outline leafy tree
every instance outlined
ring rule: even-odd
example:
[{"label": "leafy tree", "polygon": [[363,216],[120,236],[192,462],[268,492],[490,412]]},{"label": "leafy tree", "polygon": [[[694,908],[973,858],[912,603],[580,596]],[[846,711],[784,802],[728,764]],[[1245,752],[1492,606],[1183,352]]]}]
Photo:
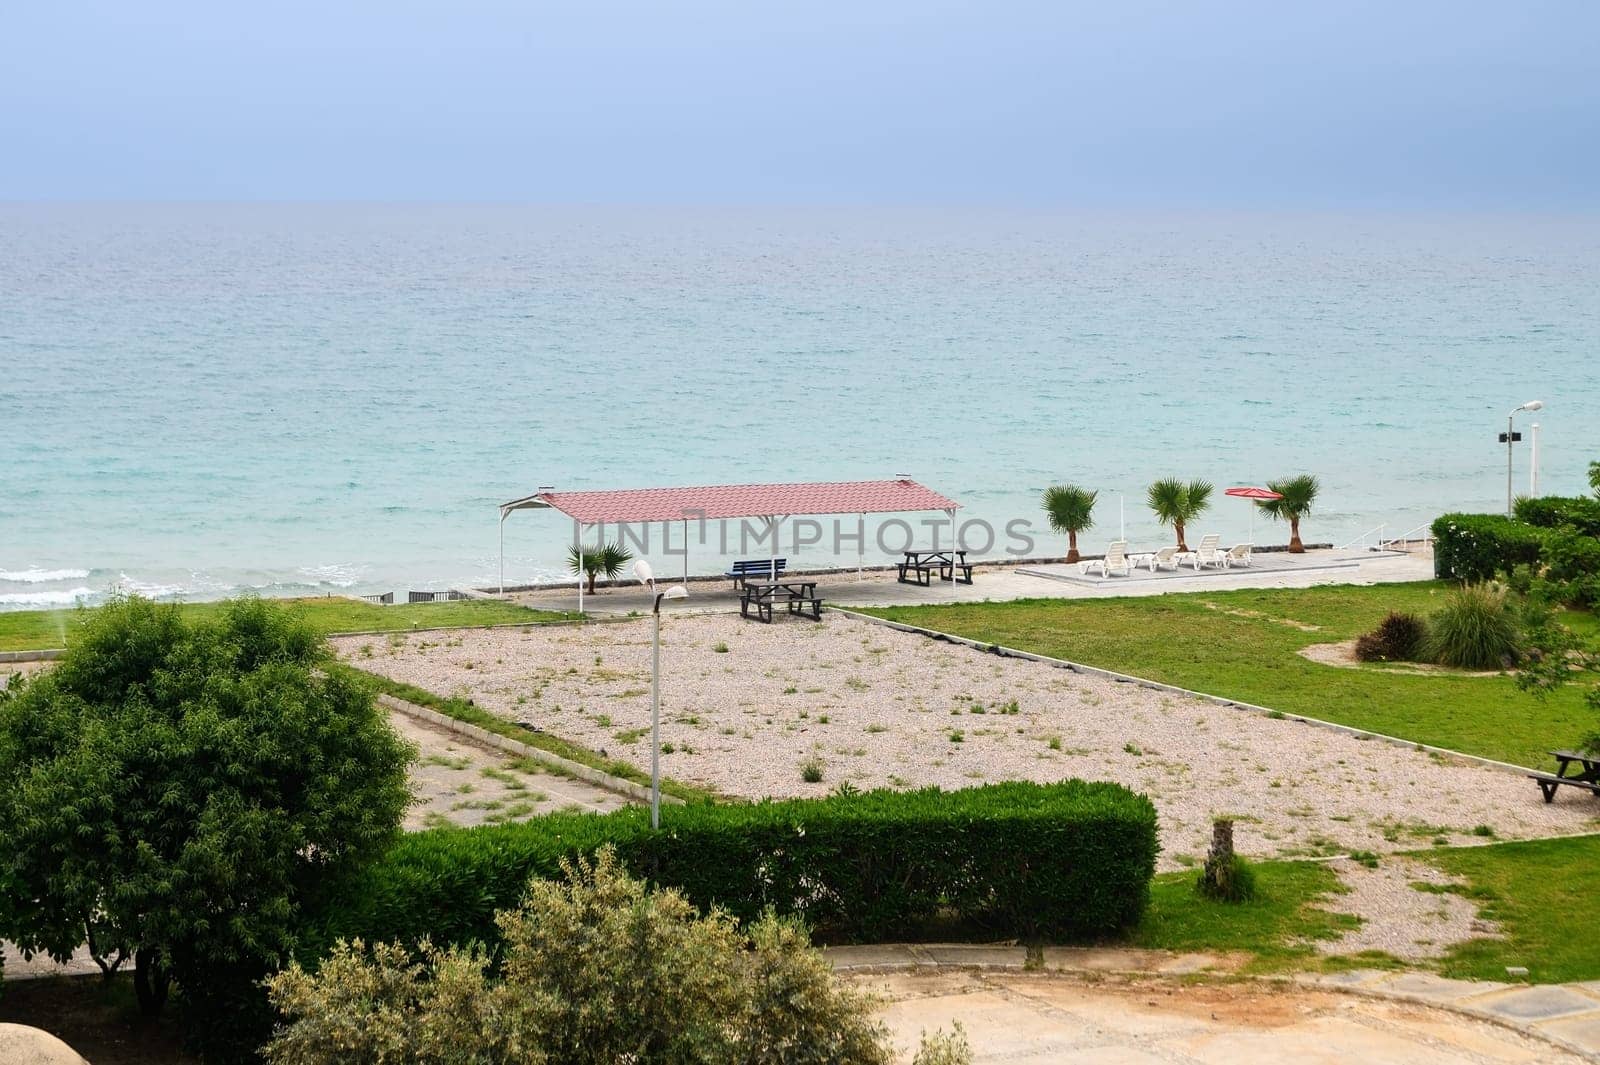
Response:
[{"label": "leafy tree", "polygon": [[587,591],[591,594],[595,593],[597,577],[604,575],[608,580],[615,580],[634,557],[620,542],[613,544],[601,544],[590,547],[583,547],[580,567],[580,548],[575,545],[568,550],[568,570],[587,579]]},{"label": "leafy tree", "polygon": [[[1559,621],[1551,606],[1552,590],[1537,580],[1530,590],[1523,609],[1524,653],[1517,671],[1517,686],[1541,699],[1569,683],[1577,683],[1581,674],[1600,674],[1600,648]],[[1600,722],[1588,734],[1578,740],[1578,749],[1600,755]],[[1600,714],[1600,683],[1591,683],[1583,697],[1588,710]]]},{"label": "leafy tree", "polygon": [[1213,486],[1210,482],[1197,479],[1186,484],[1176,478],[1163,478],[1152,483],[1147,489],[1147,504],[1162,525],[1173,525],[1179,550],[1188,550],[1185,540],[1185,527],[1208,509]]},{"label": "leafy tree", "polygon": [[1600,498],[1600,461],[1590,462],[1588,473],[1588,480],[1591,488],[1596,496]]},{"label": "leafy tree", "polygon": [[0,702],[0,929],[23,951],[64,959],[84,943],[108,975],[132,956],[138,999],[147,1015],[160,1012],[170,983],[202,993],[221,971],[261,974],[284,959],[293,945],[296,914],[323,875],[378,850],[393,837],[406,804],[408,747],[393,733],[368,691],[317,667],[327,659],[325,644],[308,623],[284,606],[247,598],[227,604],[212,621],[187,622],[178,609],[130,596],[95,610],[55,665]]},{"label": "leafy tree", "polygon": [[[838,981],[799,923],[768,915],[744,929],[722,912],[702,916],[677,890],[652,890],[626,873],[610,847],[590,861],[563,864],[566,882],[534,880],[519,908],[497,915],[506,946],[498,969],[481,950],[422,948],[415,956],[399,945],[339,944],[313,975],[294,965],[268,981],[270,999],[286,1018],[263,1053],[272,1065],[366,1065],[380,1062],[597,1065],[755,1065],[759,1063],[886,1065],[893,1057],[866,995]],[[924,1046],[923,1065],[971,1065],[970,1050],[959,1033]]]},{"label": "leafy tree", "polygon": [[1287,479],[1267,482],[1269,489],[1280,494],[1281,498],[1269,500],[1257,500],[1256,505],[1267,515],[1275,520],[1285,520],[1289,521],[1291,536],[1288,550],[1292,553],[1303,553],[1305,549],[1300,536],[1300,519],[1310,513],[1319,489],[1319,483],[1314,475],[1303,474]]},{"label": "leafy tree", "polygon": [[1069,484],[1050,486],[1043,495],[1043,504],[1049,525],[1054,532],[1067,534],[1069,538],[1069,550],[1065,560],[1069,563],[1077,562],[1080,558],[1077,542],[1078,533],[1091,529],[1094,523],[1092,514],[1097,498],[1097,492]]}]

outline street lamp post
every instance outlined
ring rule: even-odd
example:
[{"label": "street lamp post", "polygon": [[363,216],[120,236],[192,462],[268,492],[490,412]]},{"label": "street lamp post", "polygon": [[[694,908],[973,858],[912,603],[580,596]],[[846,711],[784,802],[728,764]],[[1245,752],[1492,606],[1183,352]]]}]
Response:
[{"label": "street lamp post", "polygon": [[633,565],[635,575],[653,595],[652,710],[651,732],[652,738],[651,767],[651,824],[653,830],[659,828],[660,784],[660,611],[662,599],[688,598],[686,586],[678,585],[658,590],[652,568],[646,560],[641,559]]},{"label": "street lamp post", "polygon": [[1508,518],[1513,516],[1514,491],[1513,486],[1513,445],[1520,435],[1513,430],[1514,418],[1517,413],[1525,411],[1534,412],[1544,408],[1541,400],[1533,400],[1514,408],[1508,415],[1508,428],[1501,438],[1507,447],[1507,471],[1506,478],[1507,500],[1506,510]]}]

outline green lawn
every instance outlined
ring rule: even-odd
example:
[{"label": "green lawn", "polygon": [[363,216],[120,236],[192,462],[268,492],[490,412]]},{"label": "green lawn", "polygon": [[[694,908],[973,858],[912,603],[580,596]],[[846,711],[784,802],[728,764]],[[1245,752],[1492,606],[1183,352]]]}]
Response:
[{"label": "green lawn", "polygon": [[[1507,966],[1526,966],[1534,983],[1600,980],[1600,946],[1596,946],[1596,930],[1600,928],[1600,893],[1594,890],[1595,871],[1600,868],[1600,835],[1574,838],[1419,851],[1410,855],[1467,881],[1460,893],[1474,900],[1486,917],[1500,923],[1504,938],[1471,940],[1454,948],[1434,967],[1448,977],[1505,981]],[[1340,889],[1336,874],[1322,863],[1278,861],[1255,863],[1259,896],[1250,902],[1235,905],[1207,900],[1195,891],[1196,870],[1162,875],[1153,882],[1151,907],[1144,921],[1129,937],[1131,945],[1176,951],[1243,952],[1253,955],[1245,971],[1256,972],[1298,968],[1389,967],[1399,963],[1385,955],[1366,953],[1330,958],[1319,955],[1307,941],[1329,939],[1357,924],[1356,917],[1319,910],[1319,902]]]},{"label": "green lawn", "polygon": [[1512,843],[1486,847],[1437,850],[1418,853],[1419,857],[1470,882],[1465,894],[1479,903],[1484,916],[1501,924],[1505,939],[1479,939],[1456,947],[1446,959],[1441,972],[1451,977],[1504,980],[1506,966],[1525,966],[1536,983],[1600,979],[1600,894],[1595,876],[1600,869],[1600,835],[1574,838]]},{"label": "green lawn", "polygon": [[[291,599],[321,632],[389,631],[444,627],[467,627],[514,623],[533,624],[578,617],[574,614],[540,611],[497,600],[470,600],[442,603],[381,606],[338,597]],[[0,612],[0,651],[33,650],[64,647],[68,634],[88,616],[91,609],[69,609],[65,610]],[[181,608],[186,614],[198,617],[213,613],[222,605],[214,602],[183,604]]]},{"label": "green lawn", "polygon": [[[1015,602],[880,608],[865,612],[981,641],[1066,659],[1243,701],[1527,766],[1546,766],[1551,748],[1569,746],[1594,730],[1594,714],[1586,709],[1576,684],[1542,701],[1517,690],[1510,676],[1414,675],[1381,665],[1350,669],[1313,663],[1296,652],[1305,646],[1350,639],[1374,627],[1389,609],[1428,614],[1440,604],[1449,587],[1441,581],[1368,586],[1328,585],[1304,589],[1263,589],[1090,600],[1035,599]],[[1596,620],[1586,614],[1570,614],[1567,622],[1593,634]]]},{"label": "green lawn", "polygon": [[1203,898],[1196,889],[1198,870],[1158,875],[1152,885],[1151,904],[1144,920],[1129,936],[1131,946],[1180,952],[1244,952],[1254,956],[1246,971],[1263,971],[1316,963],[1319,957],[1310,941],[1331,939],[1358,926],[1357,918],[1318,909],[1318,901],[1342,889],[1337,874],[1324,863],[1278,861],[1256,863],[1257,898],[1245,903],[1222,903]]}]

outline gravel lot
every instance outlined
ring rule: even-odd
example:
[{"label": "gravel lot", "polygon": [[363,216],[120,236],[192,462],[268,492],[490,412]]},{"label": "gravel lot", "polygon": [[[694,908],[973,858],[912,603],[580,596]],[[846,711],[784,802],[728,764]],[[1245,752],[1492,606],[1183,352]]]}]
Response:
[{"label": "gravel lot", "polygon": [[[768,627],[723,614],[666,618],[663,629],[663,770],[672,777],[747,797],[823,795],[847,781],[859,787],[936,785],[952,788],[1008,779],[1049,781],[1072,776],[1117,781],[1149,794],[1160,812],[1164,869],[1188,865],[1204,854],[1212,816],[1234,815],[1240,851],[1256,856],[1399,850],[1439,839],[1459,844],[1484,841],[1472,829],[1485,825],[1501,840],[1594,830],[1600,803],[1567,796],[1546,806],[1532,783],[1520,777],[1407,749],[1014,659],[1003,658],[838,616],[816,623],[783,617]],[[352,663],[445,695],[464,695],[489,710],[641,765],[648,764],[650,628],[644,620],[600,625],[341,638],[334,644]],[[807,763],[821,767],[819,783],[801,779]]]}]

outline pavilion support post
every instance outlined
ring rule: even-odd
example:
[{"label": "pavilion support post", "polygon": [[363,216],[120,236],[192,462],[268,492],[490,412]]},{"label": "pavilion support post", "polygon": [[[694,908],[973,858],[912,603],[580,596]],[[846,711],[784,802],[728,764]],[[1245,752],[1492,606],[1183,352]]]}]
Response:
[{"label": "pavilion support post", "polygon": [[577,554],[578,606],[578,613],[583,614],[585,576],[584,569],[584,553],[582,539],[584,526],[575,522],[575,543]]},{"label": "pavilion support post", "polygon": [[858,583],[863,580],[864,558],[864,514],[858,516]]},{"label": "pavilion support post", "polygon": [[767,519],[772,538],[771,553],[769,564],[769,579],[775,582],[777,577],[776,568],[776,559],[780,544],[779,535],[780,518],[774,515]]},{"label": "pavilion support post", "polygon": [[499,521],[499,594],[503,596],[505,592],[504,565],[504,527],[508,512],[502,509]]},{"label": "pavilion support post", "polygon": [[955,509],[949,509],[945,511],[950,520],[952,531],[950,550],[950,579],[953,589],[956,582],[956,572],[957,552],[960,548],[959,531],[957,525],[957,513]]},{"label": "pavilion support post", "polygon": [[683,539],[683,580],[685,585],[687,584],[689,572],[688,549],[688,530],[687,517],[682,521]]}]

